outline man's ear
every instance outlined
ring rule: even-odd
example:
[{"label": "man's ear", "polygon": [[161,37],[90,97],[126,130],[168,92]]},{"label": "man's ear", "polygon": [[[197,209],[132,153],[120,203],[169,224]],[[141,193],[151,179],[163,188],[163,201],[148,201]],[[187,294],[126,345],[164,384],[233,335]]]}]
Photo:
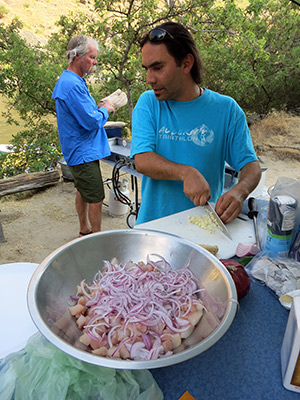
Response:
[{"label": "man's ear", "polygon": [[191,54],[187,54],[187,55],[183,61],[182,64],[184,73],[189,74],[193,66],[194,62],[194,56]]}]

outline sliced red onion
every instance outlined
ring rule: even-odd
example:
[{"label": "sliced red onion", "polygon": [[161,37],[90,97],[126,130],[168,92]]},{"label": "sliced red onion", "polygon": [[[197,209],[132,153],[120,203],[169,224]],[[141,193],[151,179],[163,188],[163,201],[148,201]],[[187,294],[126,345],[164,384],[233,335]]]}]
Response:
[{"label": "sliced red onion", "polygon": [[164,349],[162,345],[157,345],[159,346],[153,346],[153,347],[149,352],[148,357],[147,357],[149,360],[156,359],[160,356],[159,355],[164,353]]},{"label": "sliced red onion", "polygon": [[133,359],[137,359],[138,356],[139,358],[142,349],[145,349],[145,343],[143,342],[136,342],[131,346],[130,353],[130,357]]},{"label": "sliced red onion", "polygon": [[85,280],[84,280],[82,281],[81,281],[80,285],[82,293],[86,296],[86,297],[91,298],[91,297],[90,293],[87,292],[84,286],[85,284]]},{"label": "sliced red onion", "polygon": [[[186,267],[174,271],[168,262],[161,256],[153,254],[159,261],[153,261],[148,257],[144,269],[142,265],[129,262],[124,265],[120,264],[113,264],[107,261],[104,262],[104,271],[98,271],[91,285],[86,285],[85,281],[81,282],[80,286],[83,294],[89,299],[86,304],[88,309],[89,321],[84,327],[84,331],[95,340],[103,340],[103,337],[107,338],[108,346],[112,347],[112,335],[118,329],[122,329],[125,336],[127,328],[131,333],[130,337],[134,344],[128,344],[129,338],[127,337],[121,341],[112,356],[114,356],[121,346],[125,345],[133,359],[152,359],[163,356],[164,350],[161,344],[161,335],[166,327],[173,333],[181,333],[189,329],[190,323],[184,317],[190,314],[193,304],[204,306],[198,295],[201,290],[194,281],[192,272]],[[137,342],[139,326],[143,327]],[[147,266],[151,265],[153,270],[148,271]]]},{"label": "sliced red onion", "polygon": [[117,325],[113,327],[109,332],[107,338],[110,349],[113,345],[111,341],[112,334],[113,334],[115,330],[121,327],[121,325]]},{"label": "sliced red onion", "polygon": [[127,342],[131,339],[132,339],[132,336],[131,336],[129,337],[128,337],[122,341],[120,343],[117,347],[115,351],[112,353],[112,357],[114,357],[114,356],[121,347]]},{"label": "sliced red onion", "polygon": [[87,330],[86,333],[91,339],[96,341],[100,343],[101,339],[97,336],[93,334],[91,330]]},{"label": "sliced red onion", "polygon": [[87,301],[85,305],[88,307],[90,307],[98,303],[100,296],[100,291],[96,290],[94,290],[93,297],[88,301]]},{"label": "sliced red onion", "polygon": [[143,339],[147,349],[150,350],[151,350],[152,346],[152,342],[149,336],[148,335],[143,333],[142,336]]}]

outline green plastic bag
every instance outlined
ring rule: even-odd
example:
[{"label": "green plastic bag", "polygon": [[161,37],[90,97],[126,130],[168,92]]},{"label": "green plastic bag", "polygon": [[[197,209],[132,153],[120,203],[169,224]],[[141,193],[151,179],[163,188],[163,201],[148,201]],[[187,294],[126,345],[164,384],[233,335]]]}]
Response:
[{"label": "green plastic bag", "polygon": [[0,400],[7,400],[134,400],[163,400],[163,395],[152,375],[148,370],[121,370],[102,367],[81,361],[66,354],[47,341],[43,336],[37,333],[29,339],[25,349],[9,355],[0,362]]}]

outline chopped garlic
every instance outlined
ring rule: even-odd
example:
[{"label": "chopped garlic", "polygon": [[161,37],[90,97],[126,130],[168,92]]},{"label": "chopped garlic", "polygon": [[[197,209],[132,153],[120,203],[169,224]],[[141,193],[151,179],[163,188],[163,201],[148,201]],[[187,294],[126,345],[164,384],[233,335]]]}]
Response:
[{"label": "chopped garlic", "polygon": [[213,213],[214,212],[212,212],[208,210],[204,210],[206,211],[208,215],[200,216],[202,215],[188,216],[189,222],[198,226],[203,229],[207,230],[210,234],[214,233],[214,228],[219,226],[218,225],[215,217]]}]

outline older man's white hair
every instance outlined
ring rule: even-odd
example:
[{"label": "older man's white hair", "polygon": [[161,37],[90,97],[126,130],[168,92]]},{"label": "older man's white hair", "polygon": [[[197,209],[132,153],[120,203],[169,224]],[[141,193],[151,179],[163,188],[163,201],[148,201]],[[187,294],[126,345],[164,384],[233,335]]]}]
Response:
[{"label": "older man's white hair", "polygon": [[99,45],[97,41],[91,38],[84,35],[80,35],[72,38],[69,43],[67,49],[67,53],[66,55],[68,63],[72,63],[74,59],[76,56],[80,57],[84,57],[89,51],[90,47],[96,48],[98,52],[99,50]]}]

